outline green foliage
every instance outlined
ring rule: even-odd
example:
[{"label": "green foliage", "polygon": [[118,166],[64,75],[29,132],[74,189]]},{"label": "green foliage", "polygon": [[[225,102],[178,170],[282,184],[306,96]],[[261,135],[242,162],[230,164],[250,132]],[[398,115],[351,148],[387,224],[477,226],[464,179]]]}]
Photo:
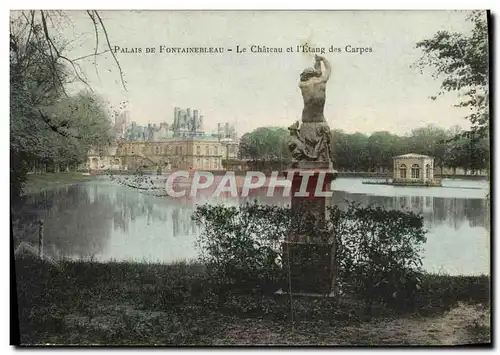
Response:
[{"label": "green foliage", "polygon": [[279,243],[284,237],[287,230],[289,211],[275,206],[266,206],[250,203],[237,207],[227,207],[220,205],[211,205],[207,204],[198,206],[192,217],[197,224],[204,228],[198,239],[198,244],[201,254],[202,261],[206,264],[208,272],[215,281],[214,282],[224,286],[247,289],[262,288],[263,291],[269,291],[268,285],[273,292],[281,271],[277,259],[280,254]]},{"label": "green foliage", "polygon": [[333,155],[335,158],[336,164],[338,168],[347,170],[362,171],[369,169],[368,151],[367,147],[368,141],[368,137],[364,134],[361,133],[347,134],[340,130],[334,130],[332,134],[332,146]]},{"label": "green foliage", "polygon": [[386,210],[377,206],[363,206],[351,202],[343,212],[336,207],[332,209],[331,213],[333,225],[332,230],[336,238],[336,258],[338,262],[338,279],[340,283],[345,285],[345,291],[353,294],[362,295],[368,306],[373,302],[380,302],[398,308],[405,308],[412,305],[419,285],[421,274],[421,245],[426,242],[425,233],[423,226],[423,217],[410,211]]},{"label": "green foliage", "polygon": [[487,137],[489,132],[489,92],[488,27],[486,11],[473,11],[468,18],[472,25],[472,30],[467,34],[445,31],[439,31],[432,38],[423,40],[417,43],[416,47],[422,49],[424,55],[414,64],[421,69],[428,67],[434,68],[433,77],[442,79],[441,90],[436,96],[440,96],[447,91],[456,91],[464,98],[456,106],[469,108],[471,112],[466,118],[471,122],[472,132],[476,133],[481,137]]},{"label": "green foliage", "polygon": [[430,124],[425,127],[414,129],[408,138],[408,142],[411,152],[416,152],[420,154],[424,154],[435,158],[435,166],[438,167],[448,166],[446,158],[446,148],[448,144],[447,141],[450,137],[445,130],[434,125]]},{"label": "green foliage", "polygon": [[448,142],[446,146],[445,154],[447,165],[453,168],[459,168],[476,170],[483,169],[489,169],[490,165],[490,157],[489,140],[486,138],[474,139],[460,134],[460,133],[453,137],[456,137]]},{"label": "green foliage", "polygon": [[[266,292],[275,291],[279,285],[283,285],[285,275],[281,269],[279,260],[285,261],[280,244],[292,234],[311,237],[322,243],[327,243],[335,238],[336,252],[337,282],[342,292],[362,296],[368,306],[375,302],[380,302],[396,308],[403,308],[413,305],[419,285],[421,273],[420,246],[426,242],[422,216],[409,212],[389,211],[373,206],[364,207],[351,203],[346,210],[332,208],[326,221],[317,221],[312,214],[274,206],[259,205],[255,203],[234,207],[204,205],[199,206],[192,217],[203,228],[198,240],[203,259],[214,283],[222,285],[227,289],[262,290]],[[309,279],[312,275],[302,275]]]},{"label": "green foliage", "polygon": [[486,305],[490,304],[491,282],[490,277],[486,275],[470,276],[454,276],[439,274],[424,274],[421,279],[420,288],[416,300],[416,304],[421,314],[432,313],[437,310],[442,311],[448,310],[458,305],[459,302],[472,304],[479,303]]},{"label": "green foliage", "polygon": [[392,157],[398,154],[398,142],[399,138],[398,136],[385,131],[375,132],[368,137],[367,148],[368,158],[370,166],[370,170],[377,167],[384,167],[390,169],[392,166]]},{"label": "green foliage", "polygon": [[240,140],[240,151],[241,157],[245,159],[269,161],[276,160],[289,160],[291,156],[287,145],[289,133],[285,128],[279,127],[260,127],[249,133],[243,135]]},{"label": "green foliage", "polygon": [[[407,136],[399,136],[386,132],[375,132],[369,136],[361,133],[348,134],[340,130],[332,130],[333,153],[335,157],[337,169],[345,171],[375,171],[379,168],[385,168],[392,171],[393,156],[411,153],[424,154],[435,158],[435,167],[447,167],[480,170],[489,168],[489,146],[487,138],[479,138],[474,135],[467,135],[465,131],[459,127],[454,127],[448,131],[431,124],[411,131]],[[440,173],[439,169],[435,169],[435,173]]]},{"label": "green foliage", "polygon": [[[392,157],[409,153],[424,154],[435,158],[435,167],[447,167],[480,170],[489,168],[489,146],[487,138],[480,138],[479,135],[469,134],[458,126],[448,131],[429,123],[429,125],[412,130],[408,135],[399,136],[386,131],[380,131],[367,135],[359,132],[350,134],[338,129],[332,131],[332,152],[335,162],[335,168],[342,171],[369,172],[376,172],[381,168],[391,171],[393,166]],[[289,135],[284,128],[262,127],[242,136],[240,143],[241,158],[248,159],[249,169],[262,171],[271,170],[281,170],[290,162],[291,156],[286,144]],[[435,168],[435,173],[441,172]]]},{"label": "green foliage", "polygon": [[99,97],[90,92],[81,92],[73,96],[66,96],[65,85],[73,81],[62,57],[63,45],[47,36],[42,24],[36,22],[35,11],[30,11],[31,20],[27,15],[11,19],[10,50],[10,114],[11,196],[15,198],[21,194],[27,173],[36,164],[50,165],[55,168],[75,167],[82,162],[91,147],[98,149],[109,143],[111,124],[108,113]]},{"label": "green foliage", "polygon": [[[340,328],[349,325],[357,334],[363,331],[355,326],[359,322],[377,319],[383,321],[395,316],[393,311],[384,307],[374,307],[370,315],[364,313],[363,305],[351,298],[345,299],[301,297],[293,297],[292,306],[287,295],[266,296],[258,293],[229,293],[224,303],[219,305],[215,288],[203,265],[183,262],[169,265],[150,263],[111,262],[101,263],[90,260],[61,260],[58,268],[28,255],[18,255],[15,262],[21,343],[26,345],[45,344],[120,345],[157,344],[165,345],[196,344],[207,344],[234,327],[243,327],[256,333],[262,333],[262,321],[269,322],[274,331],[290,334],[290,307],[294,310],[295,330],[301,330],[306,334],[313,332],[339,333]],[[459,302],[480,303],[485,307],[489,306],[491,281],[489,276],[459,276],[424,274],[417,296],[418,311],[420,315],[435,315],[456,306]],[[363,343],[370,344],[381,340],[370,331]],[[352,331],[343,335],[346,343],[355,344],[358,339],[352,340]],[[234,344],[241,341],[239,332],[232,336]],[[260,326],[256,329],[248,325],[256,320]],[[311,338],[311,345],[323,341]]]}]

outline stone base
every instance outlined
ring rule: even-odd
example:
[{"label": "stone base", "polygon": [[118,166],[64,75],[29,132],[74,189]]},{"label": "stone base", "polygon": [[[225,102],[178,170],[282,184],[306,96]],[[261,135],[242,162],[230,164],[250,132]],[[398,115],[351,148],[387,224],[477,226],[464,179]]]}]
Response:
[{"label": "stone base", "polygon": [[[338,172],[333,169],[322,168],[321,163],[311,162],[316,168],[287,169],[287,179],[291,179],[291,208],[293,213],[299,216],[303,215],[309,217],[314,215],[317,219],[316,228],[323,229],[325,218],[328,218],[328,208],[331,204],[332,200],[332,182],[336,177]],[[290,235],[287,241],[292,242],[306,242],[327,243],[326,240],[317,239],[314,235],[310,235],[303,239],[302,236]],[[328,162],[324,166],[328,167]],[[306,165],[306,163],[300,163]],[[293,177],[289,177],[293,174]]]},{"label": "stone base", "polygon": [[328,295],[332,293],[333,269],[333,244],[305,243],[298,243],[286,242],[282,244],[283,251],[284,283],[282,290],[289,293],[290,287],[289,281],[291,281],[291,292],[294,294],[309,294]]}]

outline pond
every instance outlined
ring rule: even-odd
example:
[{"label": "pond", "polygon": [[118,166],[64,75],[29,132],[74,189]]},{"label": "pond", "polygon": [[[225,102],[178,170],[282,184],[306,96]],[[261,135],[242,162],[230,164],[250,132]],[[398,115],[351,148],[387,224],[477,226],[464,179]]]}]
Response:
[{"label": "pond", "polygon": [[[200,196],[195,202],[168,197],[159,197],[144,191],[120,185],[106,177],[99,177],[85,183],[64,187],[25,197],[22,202],[14,206],[13,225],[15,242],[25,241],[36,245],[39,218],[44,219],[45,252],[53,257],[86,258],[103,261],[171,262],[196,258],[198,252],[195,246],[196,235],[199,231],[190,218],[196,203],[217,202],[208,197]],[[456,275],[490,274],[490,215],[488,199],[489,185],[488,181],[444,180],[443,187],[399,187],[383,185],[364,185],[361,178],[339,178],[333,182],[334,193],[333,198],[334,203],[342,206],[349,199],[365,204],[375,204],[392,209],[409,209],[423,214],[425,227],[428,231],[423,260],[424,269],[431,272],[439,272]],[[252,196],[260,202],[286,205],[290,203],[290,198],[270,198],[264,195]],[[235,206],[243,200],[235,198],[226,198],[221,202]]]}]

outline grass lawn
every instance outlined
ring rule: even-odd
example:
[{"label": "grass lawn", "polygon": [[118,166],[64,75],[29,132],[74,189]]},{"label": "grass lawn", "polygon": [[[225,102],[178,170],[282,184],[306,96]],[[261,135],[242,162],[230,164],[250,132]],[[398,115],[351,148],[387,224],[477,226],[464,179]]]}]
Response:
[{"label": "grass lawn", "polygon": [[[474,277],[437,275],[426,275],[416,309],[401,314],[382,307],[375,307],[368,317],[362,304],[353,299],[293,297],[291,304],[289,295],[264,294],[259,292],[240,292],[233,290],[224,292],[211,283],[202,265],[183,263],[174,264],[100,263],[89,261],[62,261],[57,267],[28,256],[19,256],[16,260],[16,268],[21,344],[130,345],[223,345],[266,344],[287,345],[350,345],[425,344],[429,345],[482,343],[490,341],[489,276]],[[293,322],[290,314],[293,307]]]},{"label": "grass lawn", "polygon": [[30,194],[36,193],[59,186],[82,182],[88,181],[92,177],[83,175],[82,172],[62,172],[58,173],[54,173],[32,174],[28,175],[27,181],[25,185],[23,190],[25,195]]}]

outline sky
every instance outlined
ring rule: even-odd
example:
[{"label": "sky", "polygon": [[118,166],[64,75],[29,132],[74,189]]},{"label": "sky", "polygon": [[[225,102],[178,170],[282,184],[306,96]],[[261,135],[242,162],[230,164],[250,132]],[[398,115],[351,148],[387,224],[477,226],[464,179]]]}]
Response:
[{"label": "sky", "polygon": [[[300,118],[303,104],[298,84],[300,71],[314,64],[313,53],[287,53],[286,48],[308,43],[312,47],[324,47],[328,51],[324,55],[334,67],[327,88],[325,118],[332,129],[368,133],[385,130],[398,134],[404,134],[416,128],[432,123],[447,129],[458,124],[467,129],[466,111],[453,106],[459,101],[456,93],[450,93],[434,101],[428,98],[439,91],[440,81],[432,78],[430,70],[423,73],[411,66],[423,53],[414,46],[417,41],[431,37],[439,30],[470,32],[471,24],[465,20],[468,13],[459,11],[187,11],[100,11],[112,46],[124,48],[142,48],[142,53],[115,53],[125,76],[127,91],[123,89],[117,67],[109,53],[98,56],[95,65],[93,56],[78,61],[85,73],[92,88],[118,108],[120,101],[126,101],[131,118],[139,124],[173,122],[174,107],[197,109],[204,115],[205,130],[214,130],[219,122],[233,122],[240,134],[268,125],[287,127]],[[61,31],[70,42],[67,54],[68,58],[76,58],[93,53],[96,43],[93,23],[84,11],[67,11],[70,21]],[[223,54],[174,54],[158,53],[161,45],[168,47],[222,47],[226,49]],[[283,53],[250,53],[251,45],[283,48]],[[344,50],[347,46],[371,48],[369,53],[349,53]],[[107,49],[104,36],[100,31],[98,52]],[[329,46],[342,49],[341,53],[328,53]],[[247,49],[246,53],[236,53],[236,46]],[[156,53],[146,53],[146,47],[155,48]]]}]

